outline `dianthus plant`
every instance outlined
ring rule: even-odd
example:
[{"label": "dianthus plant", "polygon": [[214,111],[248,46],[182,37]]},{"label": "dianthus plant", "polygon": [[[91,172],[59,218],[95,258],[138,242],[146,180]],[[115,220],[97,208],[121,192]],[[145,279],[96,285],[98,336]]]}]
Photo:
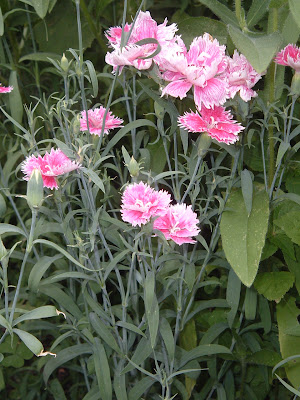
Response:
[{"label": "dianthus plant", "polygon": [[[105,33],[108,47],[104,74],[84,59],[81,32],[79,28],[79,51],[71,49],[59,62],[52,60],[56,75],[60,76],[64,93],[44,96],[33,106],[26,106],[28,124],[23,127],[1,106],[4,116],[16,124],[17,144],[13,148],[17,154],[0,169],[2,194],[7,197],[12,211],[0,225],[0,256],[4,300],[0,323],[3,328],[0,343],[5,343],[9,335],[21,341],[37,356],[47,355],[42,365],[44,383],[55,382],[54,371],[68,361],[84,399],[176,399],[248,398],[257,388],[251,383],[253,368],[271,354],[261,367],[270,389],[271,367],[284,358],[297,355],[283,336],[299,335],[299,326],[290,325],[287,333],[283,322],[286,309],[297,322],[294,294],[300,289],[295,263],[299,262],[299,231],[295,231],[299,218],[299,195],[292,193],[293,183],[288,177],[290,163],[298,149],[295,110],[298,110],[300,49],[291,43],[275,55],[275,63],[294,70],[291,88],[283,85],[276,89],[287,91],[285,103],[278,97],[275,104],[275,65],[272,60],[271,73],[258,62],[250,63],[246,47],[232,37],[239,49],[227,47],[222,36],[205,32],[188,41],[175,24],[165,19],[156,22],[149,11],[140,10],[126,23],[126,6],[122,24],[108,28]],[[47,339],[38,333],[44,328],[27,321],[47,317],[61,318]],[[16,279],[7,275],[12,257],[22,262]],[[299,376],[286,367],[287,378],[295,388],[300,385]],[[8,87],[0,86],[3,96],[13,95],[18,88]],[[261,31],[248,40],[261,44]],[[13,175],[18,178],[19,186],[9,185]],[[9,169],[13,162],[18,162],[15,176]],[[81,28],[79,4],[77,0],[77,24]],[[268,300],[277,302],[277,314],[274,318],[275,303],[269,308]],[[265,337],[272,329],[274,334],[266,345]],[[10,235],[19,235],[21,239],[14,242]],[[239,37],[248,35],[244,28]],[[229,26],[230,33],[238,28]],[[290,295],[281,300],[290,289]]]}]

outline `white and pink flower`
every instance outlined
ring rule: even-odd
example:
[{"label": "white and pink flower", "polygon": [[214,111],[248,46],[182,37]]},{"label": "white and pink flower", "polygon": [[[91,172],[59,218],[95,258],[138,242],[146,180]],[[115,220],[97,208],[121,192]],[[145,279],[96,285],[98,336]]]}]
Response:
[{"label": "white and pink flower", "polygon": [[170,194],[163,190],[157,191],[155,190],[145,183],[141,182],[128,185],[125,190],[122,197],[121,215],[123,220],[130,223],[134,226],[148,223],[152,217],[164,215],[167,211],[171,200]]},{"label": "white and pink flower", "polygon": [[280,65],[289,66],[294,69],[296,73],[300,74],[300,48],[293,44],[288,44],[285,48],[278,53],[275,58],[275,62]]},{"label": "white and pink flower", "polygon": [[51,189],[55,188],[56,189],[58,188],[58,184],[56,178],[61,175],[65,174],[79,168],[80,164],[74,161],[72,161],[59,149],[55,150],[52,148],[49,154],[47,151],[43,158],[39,154],[37,158],[33,155],[26,158],[22,165],[21,169],[24,174],[25,175],[23,179],[28,181],[29,180],[34,169],[40,170],[42,177],[44,186]]},{"label": "white and pink flower", "polygon": [[230,112],[231,111],[226,111],[224,107],[219,106],[212,109],[202,107],[201,112],[201,116],[198,112],[194,113],[195,112],[186,113],[178,119],[179,124],[182,128],[186,129],[191,132],[207,132],[211,137],[219,142],[223,142],[227,144],[232,144],[239,140],[238,134],[245,128],[234,120]]},{"label": "white and pink flower", "polygon": [[201,37],[196,37],[191,44],[189,51],[173,52],[171,48],[160,66],[164,79],[172,82],[162,89],[162,95],[168,94],[174,97],[178,97],[182,99],[187,96],[188,91],[193,87],[194,95],[194,99],[198,109],[201,109],[202,105],[208,108],[221,105],[226,101],[228,84],[224,74],[228,62],[225,53],[225,46],[221,46],[217,40],[212,38],[207,32]]},{"label": "white and pink flower", "polygon": [[[151,16],[149,11],[144,12],[140,11],[134,26],[127,41],[121,49],[122,27],[112,27],[106,32],[106,36],[110,42],[110,46],[115,50],[106,54],[105,60],[108,64],[112,65],[115,71],[117,66],[120,66],[120,73],[124,65],[133,66],[140,70],[146,69],[150,68],[153,61],[159,64],[164,55],[172,49],[179,51],[182,46],[182,41],[174,34],[177,30],[176,24],[167,25],[167,18],[163,23],[158,25],[156,21]],[[158,47],[157,43],[150,43],[142,45],[137,44],[144,39],[154,39],[160,44],[160,52],[152,57]],[[128,34],[133,24],[126,24],[124,28],[125,34]]]},{"label": "white and pink flower", "polygon": [[11,86],[7,86],[9,87],[2,86],[1,82],[0,84],[0,93],[10,93],[13,89],[13,87]]},{"label": "white and pink flower", "polygon": [[[93,109],[87,111],[88,117],[88,121],[89,129],[90,133],[100,136],[102,130],[103,120],[106,109],[101,105],[100,108],[96,108],[92,110]],[[108,134],[110,130],[121,127],[123,122],[121,118],[116,117],[109,111],[108,111],[105,119],[104,134]],[[80,131],[86,131],[88,130],[86,114],[86,110],[81,112],[80,127]]]},{"label": "white and pink flower", "polygon": [[177,204],[169,207],[166,213],[162,216],[156,219],[154,222],[153,228],[161,231],[167,240],[172,240],[176,243],[180,245],[186,243],[190,243],[192,244],[197,242],[191,238],[197,235],[200,231],[197,225],[200,222],[197,218],[197,214],[193,211],[191,205],[187,206],[186,204]]},{"label": "white and pink flower", "polygon": [[251,88],[261,79],[261,75],[255,71],[244,55],[240,54],[235,50],[232,58],[228,57],[228,66],[225,72],[229,85],[228,88],[228,93],[231,99],[239,92],[241,98],[246,102],[257,96],[257,93]]}]

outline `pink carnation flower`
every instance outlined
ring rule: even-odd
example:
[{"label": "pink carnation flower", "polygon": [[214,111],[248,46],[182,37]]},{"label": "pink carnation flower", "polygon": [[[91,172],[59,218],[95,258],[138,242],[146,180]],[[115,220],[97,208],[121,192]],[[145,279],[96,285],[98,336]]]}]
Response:
[{"label": "pink carnation flower", "polygon": [[[115,71],[116,67],[120,65],[120,73],[124,65],[133,66],[140,70],[151,68],[152,60],[158,64],[171,47],[177,51],[183,46],[180,40],[175,34],[177,30],[176,24],[167,25],[167,18],[162,24],[158,25],[156,21],[152,19],[149,11],[143,12],[141,11],[138,16],[129,38],[125,46],[121,48],[122,27],[115,27],[111,28],[106,32],[106,36],[114,50],[106,55],[105,61],[109,64],[113,66]],[[149,39],[156,39],[160,45],[161,49],[159,53],[153,57],[150,56],[157,50],[157,43],[150,43],[142,45],[137,44],[140,40]],[[124,30],[127,34],[130,30],[132,25],[125,24]]]},{"label": "pink carnation flower", "polygon": [[179,126],[191,132],[207,132],[211,137],[215,139],[219,142],[224,142],[227,144],[231,144],[239,140],[238,135],[244,128],[237,121],[233,120],[230,111],[226,111],[225,108],[220,106],[213,109],[208,109],[202,106],[201,115],[198,112],[194,113],[195,112],[186,113],[178,119],[179,123]]},{"label": "pink carnation flower", "polygon": [[182,99],[187,96],[187,92],[193,87],[194,91],[194,99],[197,106],[200,110],[202,105],[209,108],[223,104],[226,101],[228,84],[223,73],[227,66],[227,58],[225,55],[225,46],[221,46],[217,40],[212,38],[207,32],[201,37],[196,37],[193,41],[188,52],[184,51],[175,53],[171,51],[165,59],[159,66],[162,71],[164,80],[171,81],[162,91],[162,95],[167,94]]},{"label": "pink carnation flower", "polygon": [[133,226],[145,224],[149,222],[151,217],[164,215],[166,212],[171,200],[170,194],[163,190],[157,191],[146,184],[142,182],[128,185],[123,194],[122,199],[121,214],[123,220],[132,224]]},{"label": "pink carnation flower", "polygon": [[167,213],[154,221],[153,228],[161,231],[164,235],[167,240],[171,239],[176,243],[180,245],[184,243],[195,243],[196,241],[192,239],[192,236],[196,236],[200,231],[197,225],[199,221],[196,213],[194,213],[190,205],[188,206],[185,204],[177,204],[169,207]]},{"label": "pink carnation flower", "polygon": [[58,188],[56,177],[64,174],[74,170],[80,167],[80,164],[74,161],[72,161],[59,149],[55,150],[52,148],[49,154],[47,151],[43,158],[39,154],[37,158],[33,155],[26,158],[22,165],[21,170],[25,175],[24,180],[29,180],[34,169],[39,169],[41,173],[43,181],[44,186],[51,189]]},{"label": "pink carnation flower", "polygon": [[[88,120],[90,133],[100,136],[102,128],[103,120],[106,109],[101,105],[100,108],[96,108],[92,110],[88,110]],[[109,110],[108,112],[105,121],[104,134],[108,134],[109,130],[117,128],[122,126],[123,120],[114,116]],[[81,111],[80,127],[80,131],[84,131],[88,130],[87,123],[86,115],[86,111]]]},{"label": "pink carnation flower", "polygon": [[288,44],[284,49],[279,52],[275,58],[275,62],[280,65],[289,66],[294,69],[296,73],[300,74],[300,48],[293,44]]},{"label": "pink carnation flower", "polygon": [[225,72],[229,85],[228,90],[229,95],[232,99],[239,91],[240,96],[245,102],[249,101],[252,97],[256,97],[257,93],[251,89],[261,78],[261,75],[255,71],[244,55],[240,55],[235,49],[232,60],[229,56],[228,59],[229,60],[227,69]]},{"label": "pink carnation flower", "polygon": [[8,93],[12,91],[13,89],[13,87],[11,86],[8,87],[2,86],[1,82],[0,84],[0,93]]}]

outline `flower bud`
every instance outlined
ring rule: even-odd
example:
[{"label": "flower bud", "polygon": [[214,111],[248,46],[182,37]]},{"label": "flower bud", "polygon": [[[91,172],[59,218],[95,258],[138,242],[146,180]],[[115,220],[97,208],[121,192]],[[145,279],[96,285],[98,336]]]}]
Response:
[{"label": "flower bud", "polygon": [[130,161],[128,165],[128,169],[130,173],[131,177],[137,177],[139,175],[139,171],[140,171],[138,162],[135,160],[133,156],[132,156]]},{"label": "flower bud", "polygon": [[39,169],[34,169],[29,180],[27,184],[27,199],[28,205],[32,208],[39,208],[43,200],[43,181],[41,173]]},{"label": "flower bud", "polygon": [[300,73],[296,72],[295,73],[292,80],[291,87],[291,94],[294,95],[300,95]]},{"label": "flower bud", "polygon": [[64,72],[68,72],[69,67],[69,63],[67,58],[66,57],[64,53],[63,54],[63,55],[61,59],[60,65],[62,69]]},{"label": "flower bud", "polygon": [[204,157],[209,149],[211,144],[212,140],[211,136],[207,133],[203,133],[200,137],[198,144],[198,153],[199,157]]}]

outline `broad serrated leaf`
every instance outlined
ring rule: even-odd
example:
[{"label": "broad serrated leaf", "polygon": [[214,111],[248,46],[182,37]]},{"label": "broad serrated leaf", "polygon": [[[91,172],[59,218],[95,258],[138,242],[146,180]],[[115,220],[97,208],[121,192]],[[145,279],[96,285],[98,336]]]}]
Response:
[{"label": "broad serrated leaf", "polygon": [[257,291],[264,296],[270,301],[274,300],[278,303],[293,285],[295,280],[294,276],[291,272],[281,271],[277,272],[270,272],[258,274],[255,280],[254,285]]},{"label": "broad serrated leaf", "polygon": [[254,192],[252,206],[252,210],[249,216],[244,203],[241,190],[231,192],[231,194],[226,205],[226,209],[223,213],[220,226],[221,230],[222,242],[226,257],[237,275],[246,286],[251,286],[256,276],[262,251],[264,244],[268,226],[269,210],[269,199],[266,191],[260,191]]},{"label": "broad serrated leaf", "polygon": [[233,42],[237,48],[248,60],[253,67],[258,73],[262,73],[266,70],[279,48],[282,43],[282,38],[280,34],[276,32],[268,35],[258,36],[252,36],[248,35],[237,28],[233,26],[229,25],[228,28],[229,33]]},{"label": "broad serrated leaf", "polygon": [[[295,303],[295,298],[291,297],[290,298],[284,299],[277,305],[277,319],[279,334],[279,341],[281,354],[283,358],[285,358],[296,355],[299,357],[300,351],[300,342],[299,337],[290,335],[285,332],[299,326],[298,318],[299,314],[299,310]],[[300,360],[295,359],[284,365],[288,378],[294,387],[297,388],[300,386]]]}]

